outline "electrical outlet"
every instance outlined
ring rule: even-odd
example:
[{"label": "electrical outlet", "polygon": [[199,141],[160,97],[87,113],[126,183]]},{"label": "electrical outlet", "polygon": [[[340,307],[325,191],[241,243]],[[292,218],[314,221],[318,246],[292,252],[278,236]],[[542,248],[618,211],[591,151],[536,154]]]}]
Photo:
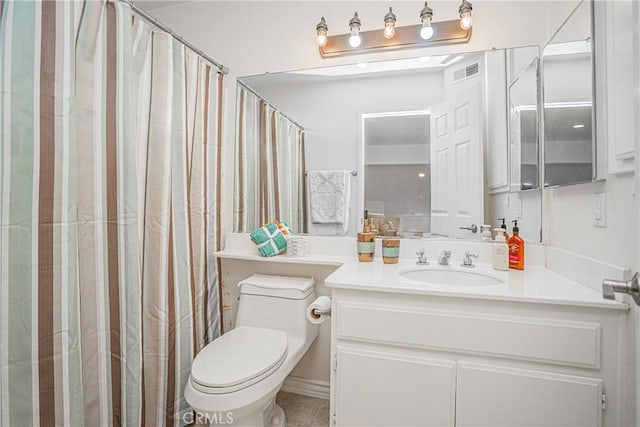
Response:
[{"label": "electrical outlet", "polygon": [[593,198],[594,204],[594,211],[593,209],[594,217],[594,227],[607,227],[607,216],[606,197],[606,193],[595,193]]}]

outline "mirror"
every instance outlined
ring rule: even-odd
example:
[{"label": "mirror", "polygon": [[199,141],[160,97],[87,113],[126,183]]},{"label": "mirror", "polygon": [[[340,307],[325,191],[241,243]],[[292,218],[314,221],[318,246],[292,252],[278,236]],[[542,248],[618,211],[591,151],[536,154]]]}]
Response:
[{"label": "mirror", "polygon": [[595,177],[595,152],[593,71],[592,28],[592,2],[583,0],[543,50],[544,148],[544,187],[559,186],[592,181]]},{"label": "mirror", "polygon": [[510,184],[512,192],[532,190],[539,188],[538,161],[539,157],[538,118],[538,60],[536,57],[529,65],[515,80],[510,86],[508,94],[509,100],[509,146],[511,170],[511,177]]},{"label": "mirror", "polygon": [[[444,237],[479,240],[481,224],[497,227],[499,216],[519,220],[521,235],[529,241],[540,241],[541,204],[539,192],[534,192],[525,200],[518,195],[509,196],[508,111],[507,90],[513,79],[508,78],[507,57],[522,49],[538,52],[537,46],[463,54],[444,55],[348,65],[242,77],[238,80],[253,90],[304,128],[306,171],[339,170],[358,172],[351,180],[350,216],[346,235],[361,231],[363,213],[366,208],[377,221],[380,232],[390,227],[402,237]],[[311,234],[340,234],[326,231],[309,220],[307,232]]]}]

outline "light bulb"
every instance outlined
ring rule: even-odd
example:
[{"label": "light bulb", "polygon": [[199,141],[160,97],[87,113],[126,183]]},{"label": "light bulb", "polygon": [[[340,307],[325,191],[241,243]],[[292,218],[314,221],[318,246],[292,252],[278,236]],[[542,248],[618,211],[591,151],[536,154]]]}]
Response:
[{"label": "light bulb", "polygon": [[472,21],[471,12],[466,12],[460,15],[460,25],[462,29],[467,30],[471,28],[472,26]]},{"label": "light bulb", "polygon": [[472,17],[471,19],[472,11],[472,4],[467,0],[463,0],[459,8],[460,26],[463,30],[469,30],[472,25]]},{"label": "light bulb", "polygon": [[349,45],[354,48],[359,47],[361,43],[361,36],[360,38],[359,33],[357,30],[353,30],[350,37],[349,38]]},{"label": "light bulb", "polygon": [[390,39],[394,37],[395,33],[395,29],[393,24],[389,25],[385,24],[384,35],[385,38]]},{"label": "light bulb", "polygon": [[318,32],[317,38],[317,42],[319,46],[323,47],[326,46],[327,42],[327,40],[326,33],[324,33]]},{"label": "light bulb", "polygon": [[425,40],[429,39],[433,36],[434,32],[433,28],[431,24],[433,15],[432,9],[428,5],[426,1],[424,7],[420,13],[420,18],[422,22],[422,27],[420,30],[420,37]]},{"label": "light bulb", "polygon": [[358,16],[357,12],[355,12],[354,17],[350,20],[349,25],[351,36],[350,34],[349,41],[349,45],[354,48],[360,46],[361,42],[361,38],[359,32],[361,26],[361,22]]},{"label": "light bulb", "polygon": [[431,19],[426,19],[423,21],[423,25],[420,31],[420,36],[422,39],[427,40],[431,39],[434,33],[433,27],[431,25]]},{"label": "light bulb", "polygon": [[320,47],[322,47],[326,46],[327,42],[327,37],[328,27],[327,25],[324,17],[322,17],[320,22],[318,23],[316,27],[317,35],[317,42]]},{"label": "light bulb", "polygon": [[385,38],[389,39],[393,38],[395,34],[396,16],[392,11],[392,7],[389,7],[389,12],[385,15],[384,20],[384,31],[383,33]]}]

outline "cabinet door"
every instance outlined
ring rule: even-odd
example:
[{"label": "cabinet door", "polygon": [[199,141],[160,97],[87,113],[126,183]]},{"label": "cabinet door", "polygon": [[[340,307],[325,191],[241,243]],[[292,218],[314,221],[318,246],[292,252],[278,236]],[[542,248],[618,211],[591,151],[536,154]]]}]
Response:
[{"label": "cabinet door", "polygon": [[335,390],[336,394],[336,422],[338,426],[453,426],[455,410],[455,361],[435,360],[409,356],[391,352],[380,352],[337,346],[337,366]]},{"label": "cabinet door", "polygon": [[598,379],[558,374],[547,372],[459,362],[457,373],[456,427],[471,426],[561,426],[565,427],[574,426],[584,427],[601,425],[601,409],[602,381]]}]

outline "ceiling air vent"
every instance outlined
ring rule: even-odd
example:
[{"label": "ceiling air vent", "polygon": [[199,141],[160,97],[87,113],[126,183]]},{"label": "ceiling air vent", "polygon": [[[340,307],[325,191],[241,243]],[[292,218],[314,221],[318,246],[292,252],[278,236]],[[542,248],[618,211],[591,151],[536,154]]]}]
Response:
[{"label": "ceiling air vent", "polygon": [[479,63],[474,63],[472,64],[454,71],[453,78],[454,82],[460,81],[464,79],[468,78],[479,73]]}]

